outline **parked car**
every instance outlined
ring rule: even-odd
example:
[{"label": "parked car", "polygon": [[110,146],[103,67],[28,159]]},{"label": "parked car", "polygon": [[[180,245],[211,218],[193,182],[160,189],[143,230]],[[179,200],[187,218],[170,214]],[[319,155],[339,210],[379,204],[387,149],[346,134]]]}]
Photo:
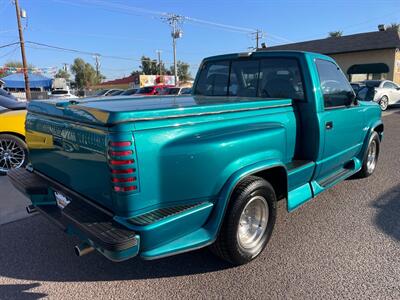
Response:
[{"label": "parked car", "polygon": [[165,89],[162,94],[163,95],[186,95],[191,94],[191,88],[174,87],[170,87],[170,88]]},{"label": "parked car", "polygon": [[76,99],[79,98],[75,95],[71,94],[70,90],[68,89],[56,89],[51,91],[50,98],[62,99],[66,98],[71,99]]},{"label": "parked car", "polygon": [[25,166],[28,160],[28,149],[25,140],[25,130],[26,104],[23,102],[19,102],[11,97],[2,96],[4,90],[0,90],[0,175],[5,175],[11,168],[19,168]]},{"label": "parked car", "polygon": [[7,91],[1,88],[0,89],[0,96],[2,97],[6,97],[12,99],[16,101],[18,100],[17,98]]},{"label": "parked car", "polygon": [[372,88],[374,92],[373,101],[377,102],[380,106],[382,111],[384,111],[391,105],[396,104],[400,104],[400,87],[395,83],[391,81],[387,80],[368,80],[360,82],[369,88]]},{"label": "parked car", "polygon": [[133,89],[128,89],[124,91],[119,95],[123,96],[129,96],[134,94],[139,90],[136,88],[131,88]]},{"label": "parked car", "polygon": [[157,85],[153,86],[149,86],[140,88],[136,93],[136,95],[143,95],[147,96],[154,95],[161,95],[167,89],[174,86],[168,85]]},{"label": "parked car", "polygon": [[120,95],[125,91],[121,89],[116,89],[118,90],[115,90],[107,94],[107,96],[115,96]]},{"label": "parked car", "polygon": [[118,89],[101,89],[103,90],[96,91],[92,97],[103,97],[108,96],[112,93],[120,90]]},{"label": "parked car", "polygon": [[[258,51],[253,53],[225,55],[207,58],[202,62],[194,84],[192,96],[171,98],[161,97],[104,100],[88,99],[80,103],[33,102],[29,104],[26,126],[30,134],[28,140],[31,164],[29,168],[10,171],[9,176],[14,185],[31,198],[30,211],[39,211],[63,227],[67,233],[76,234],[82,243],[74,248],[80,256],[95,250],[113,261],[122,261],[138,255],[144,259],[155,259],[209,246],[215,254],[235,265],[247,263],[259,255],[270,239],[277,216],[277,200],[285,201],[287,209],[292,212],[308,201],[350,176],[367,177],[373,173],[377,165],[383,130],[380,106],[371,101],[358,101],[345,75],[331,57],[313,53],[290,51]],[[39,141],[52,141],[52,146],[41,147]]]}]

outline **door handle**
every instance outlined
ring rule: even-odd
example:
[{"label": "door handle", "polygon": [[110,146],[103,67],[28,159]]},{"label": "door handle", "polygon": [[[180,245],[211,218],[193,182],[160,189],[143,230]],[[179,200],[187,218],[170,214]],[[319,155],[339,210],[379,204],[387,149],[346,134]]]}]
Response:
[{"label": "door handle", "polygon": [[333,122],[331,121],[327,121],[329,122],[326,122],[325,126],[327,130],[329,130],[333,128]]}]

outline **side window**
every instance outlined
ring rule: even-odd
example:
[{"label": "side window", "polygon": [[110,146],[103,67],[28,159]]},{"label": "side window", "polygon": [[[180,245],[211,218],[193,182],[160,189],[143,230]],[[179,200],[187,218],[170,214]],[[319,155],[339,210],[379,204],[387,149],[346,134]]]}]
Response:
[{"label": "side window", "polygon": [[316,64],[319,76],[321,88],[323,95],[325,108],[334,107],[339,107],[349,105],[350,94],[351,95],[355,94],[346,78],[337,65],[332,62],[325,60],[317,59]]},{"label": "side window", "polygon": [[200,71],[200,76],[196,86],[195,95],[213,96],[226,96],[228,87],[229,75],[229,61],[221,61],[219,62],[210,62],[203,65]]},{"label": "side window", "polygon": [[397,87],[396,85],[390,82],[385,82],[383,86],[385,88],[396,89]]}]

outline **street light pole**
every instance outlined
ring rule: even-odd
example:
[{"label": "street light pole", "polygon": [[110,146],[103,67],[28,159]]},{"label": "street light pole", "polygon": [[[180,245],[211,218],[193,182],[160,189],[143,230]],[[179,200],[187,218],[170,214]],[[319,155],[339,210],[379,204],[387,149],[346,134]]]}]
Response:
[{"label": "street light pole", "polygon": [[29,102],[31,99],[30,87],[28,73],[28,65],[26,61],[25,46],[22,27],[20,17],[21,19],[21,13],[19,7],[18,0],[14,0],[16,11],[17,21],[19,34],[21,53],[23,66],[23,70],[25,83],[26,98]]}]

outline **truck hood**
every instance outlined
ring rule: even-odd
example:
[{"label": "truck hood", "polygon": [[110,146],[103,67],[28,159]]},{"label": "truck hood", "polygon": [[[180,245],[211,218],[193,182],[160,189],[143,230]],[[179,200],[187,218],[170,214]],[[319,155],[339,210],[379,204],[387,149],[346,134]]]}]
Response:
[{"label": "truck hood", "polygon": [[78,100],[62,100],[32,101],[28,106],[28,111],[36,113],[70,120],[78,122],[109,127],[120,123],[147,120],[174,118],[186,116],[221,113],[225,112],[241,110],[253,110],[263,108],[285,106],[291,105],[291,99],[271,99],[228,97],[181,96],[167,96],[127,97],[115,96],[116,97],[94,98],[85,98]]}]

